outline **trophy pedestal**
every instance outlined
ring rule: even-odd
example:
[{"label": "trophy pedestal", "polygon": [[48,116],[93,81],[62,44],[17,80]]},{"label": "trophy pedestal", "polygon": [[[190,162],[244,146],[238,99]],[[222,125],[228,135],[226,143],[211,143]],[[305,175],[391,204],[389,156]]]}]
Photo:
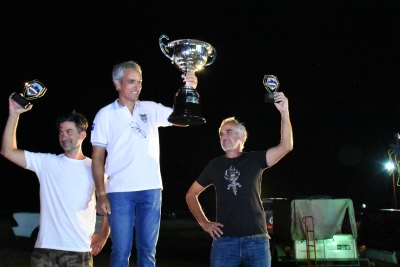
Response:
[{"label": "trophy pedestal", "polygon": [[274,98],[274,94],[272,93],[266,93],[264,97],[264,101],[269,103],[273,103],[275,102]]},{"label": "trophy pedestal", "polygon": [[168,119],[168,121],[174,124],[181,125],[191,125],[189,126],[196,125],[201,125],[206,123],[206,121],[203,117],[190,114],[175,116],[173,115],[175,114],[171,114],[171,115]]},{"label": "trophy pedestal", "polygon": [[15,93],[12,95],[12,99],[15,101],[21,106],[25,109],[27,109],[31,103],[19,94],[17,93]]},{"label": "trophy pedestal", "polygon": [[205,118],[201,114],[200,97],[198,93],[194,88],[187,86],[182,86],[175,95],[173,111],[171,115],[169,116],[168,121],[174,124],[187,125],[200,125],[206,123]]}]

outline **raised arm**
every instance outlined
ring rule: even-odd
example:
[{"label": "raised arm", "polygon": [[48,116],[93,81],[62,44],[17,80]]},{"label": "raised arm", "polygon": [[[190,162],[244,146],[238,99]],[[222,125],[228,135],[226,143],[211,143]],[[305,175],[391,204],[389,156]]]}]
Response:
[{"label": "raised arm", "polygon": [[195,181],[189,189],[186,195],[186,201],[191,212],[196,219],[199,224],[203,229],[204,231],[208,232],[211,236],[213,238],[216,236],[220,237],[223,233],[220,227],[224,226],[220,223],[214,222],[210,222],[205,215],[200,204],[198,200],[199,195],[205,188]]},{"label": "raised arm", "polygon": [[99,214],[104,215],[110,214],[111,212],[110,204],[107,196],[104,181],[105,167],[105,162],[106,148],[99,146],[92,146],[92,172],[95,185],[96,189],[97,200],[96,209]]},{"label": "raised arm", "polygon": [[280,111],[281,115],[281,139],[278,145],[267,150],[266,157],[267,164],[271,167],[279,161],[283,157],[293,149],[293,135],[291,123],[289,113],[289,107],[288,100],[282,92],[275,92],[274,95],[275,103],[276,108]]},{"label": "raised arm", "polygon": [[4,129],[1,148],[1,155],[2,155],[9,160],[19,166],[25,168],[27,164],[24,151],[17,148],[16,132],[20,114],[32,109],[32,105],[25,109],[15,102],[10,95],[9,100],[9,116]]}]

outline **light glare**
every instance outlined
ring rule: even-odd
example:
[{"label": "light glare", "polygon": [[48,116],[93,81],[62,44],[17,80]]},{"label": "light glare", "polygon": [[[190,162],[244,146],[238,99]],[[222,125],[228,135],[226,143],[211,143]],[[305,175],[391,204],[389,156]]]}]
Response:
[{"label": "light glare", "polygon": [[390,162],[389,161],[386,165],[386,169],[391,170],[395,169],[394,168],[394,164]]}]

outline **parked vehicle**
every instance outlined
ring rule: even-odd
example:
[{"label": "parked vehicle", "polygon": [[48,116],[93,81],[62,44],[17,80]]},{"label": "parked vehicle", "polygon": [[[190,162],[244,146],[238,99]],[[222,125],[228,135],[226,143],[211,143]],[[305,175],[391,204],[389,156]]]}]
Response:
[{"label": "parked vehicle", "polygon": [[273,266],[279,262],[293,261],[293,242],[291,239],[291,217],[290,213],[291,209],[291,202],[286,198],[263,198],[262,201],[264,209],[266,215],[267,225],[268,232],[271,237],[270,242],[270,247]]},{"label": "parked vehicle", "polygon": [[[307,264],[309,250],[311,258],[321,262],[330,261],[335,262],[339,265],[345,263],[353,263],[358,261],[357,234],[357,229],[352,200],[348,199],[335,199],[331,197],[320,196],[301,199],[297,199],[290,201],[283,198],[272,199],[268,198],[262,199],[267,221],[267,225],[271,238],[270,243],[272,259],[272,265],[296,265]],[[313,240],[310,247],[306,241],[307,237]],[[313,247],[316,248],[314,253]]]},{"label": "parked vehicle", "polygon": [[360,223],[359,230],[359,243],[367,248],[369,248],[387,251],[396,252],[400,252],[400,209],[378,209],[377,210],[371,211],[364,213]]},{"label": "parked vehicle", "polygon": [[[35,241],[37,237],[39,231],[40,223],[40,214],[31,212],[19,212],[12,215],[18,226],[12,227],[15,237],[21,237],[30,238]],[[103,222],[103,215],[97,215],[95,227],[95,233],[99,233],[101,231]]]}]

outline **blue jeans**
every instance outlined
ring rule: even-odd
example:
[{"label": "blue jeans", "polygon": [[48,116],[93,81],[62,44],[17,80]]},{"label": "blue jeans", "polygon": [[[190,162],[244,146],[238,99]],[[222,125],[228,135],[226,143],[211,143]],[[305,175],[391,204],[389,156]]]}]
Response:
[{"label": "blue jeans", "polygon": [[211,252],[210,263],[210,267],[228,267],[239,266],[240,264],[245,267],[271,267],[271,256],[269,246],[269,239],[266,237],[259,237],[249,236],[247,237],[218,237],[213,240]]},{"label": "blue jeans", "polygon": [[108,194],[111,207],[111,212],[108,216],[111,231],[112,249],[110,267],[129,267],[129,259],[132,248],[134,231],[135,229],[137,257],[137,267],[155,267],[155,262],[156,246],[159,234],[161,211],[161,202],[162,198],[161,189],[130,192],[117,192]]}]

